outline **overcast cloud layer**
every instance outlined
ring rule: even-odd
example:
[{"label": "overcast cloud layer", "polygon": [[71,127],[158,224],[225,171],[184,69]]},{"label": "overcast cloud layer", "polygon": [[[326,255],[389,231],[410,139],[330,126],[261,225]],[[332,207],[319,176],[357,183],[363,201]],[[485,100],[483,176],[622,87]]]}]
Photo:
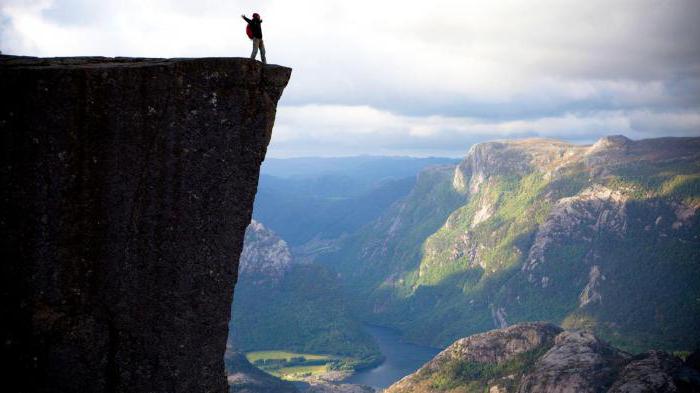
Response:
[{"label": "overcast cloud layer", "polygon": [[700,136],[700,0],[640,0],[422,1],[346,1],[274,0],[262,1],[200,0],[0,0],[0,49],[5,53],[42,56],[93,55],[162,57],[247,56],[251,49],[239,14],[261,13],[269,61],[295,68],[292,79],[280,103],[270,156],[385,154],[461,156],[474,141],[543,135],[587,144],[603,135],[622,133],[632,138]]}]

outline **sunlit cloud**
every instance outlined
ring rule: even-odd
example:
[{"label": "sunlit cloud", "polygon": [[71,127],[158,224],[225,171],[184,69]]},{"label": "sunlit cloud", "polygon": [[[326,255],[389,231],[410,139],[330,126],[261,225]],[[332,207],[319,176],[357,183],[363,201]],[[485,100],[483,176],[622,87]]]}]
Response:
[{"label": "sunlit cloud", "polygon": [[566,139],[578,143],[593,143],[596,139],[609,134],[623,134],[635,139],[653,137],[670,131],[679,136],[693,136],[700,128],[700,113],[691,111],[657,113],[644,110],[625,111],[619,110],[584,113],[567,113],[562,115],[520,120],[498,120],[468,117],[433,116],[407,116],[380,110],[367,106],[306,105],[280,107],[270,152],[276,157],[316,155],[320,156],[368,154],[403,154],[410,151],[412,155],[426,156],[439,154],[456,157],[461,157],[471,144],[495,139],[538,137]]}]

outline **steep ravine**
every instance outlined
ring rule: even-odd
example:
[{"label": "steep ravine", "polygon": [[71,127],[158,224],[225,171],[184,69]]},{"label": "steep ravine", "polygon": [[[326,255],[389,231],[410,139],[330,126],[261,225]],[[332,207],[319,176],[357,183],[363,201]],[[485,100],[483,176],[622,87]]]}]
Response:
[{"label": "steep ravine", "polygon": [[0,135],[2,139],[0,227],[2,234],[2,357],[6,387],[19,386],[18,391],[43,392],[225,392],[227,388],[223,363],[232,294],[245,229],[250,219],[261,163],[271,136],[277,102],[290,77],[291,69],[243,59],[227,58],[181,59],[65,58],[48,59],[0,56]]}]

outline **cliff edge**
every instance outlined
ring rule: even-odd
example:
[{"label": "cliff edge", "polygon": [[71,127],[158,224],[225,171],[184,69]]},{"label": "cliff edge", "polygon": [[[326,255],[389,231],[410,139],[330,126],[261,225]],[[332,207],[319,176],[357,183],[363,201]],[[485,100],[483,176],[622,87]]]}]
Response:
[{"label": "cliff edge", "polygon": [[291,75],[291,69],[235,58],[167,59],[100,58],[37,58],[0,56],[0,135],[2,139],[0,227],[2,234],[2,357],[7,386],[21,386],[20,391],[105,392],[225,392],[227,388],[223,361],[231,302],[245,229],[250,221],[259,172],[271,135],[277,103]]}]

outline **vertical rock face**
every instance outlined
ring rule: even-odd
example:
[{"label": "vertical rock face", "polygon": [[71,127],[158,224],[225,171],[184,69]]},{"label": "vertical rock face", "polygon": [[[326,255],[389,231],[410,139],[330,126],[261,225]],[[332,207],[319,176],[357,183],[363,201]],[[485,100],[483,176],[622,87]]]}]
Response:
[{"label": "vertical rock face", "polygon": [[227,389],[223,362],[232,295],[245,228],[250,221],[259,172],[271,135],[276,106],[292,70],[241,59],[143,59],[71,58],[42,59],[1,56],[0,61],[0,135],[2,139],[0,227],[2,231],[2,354],[6,375],[22,383],[22,391],[105,392],[223,392]]}]

